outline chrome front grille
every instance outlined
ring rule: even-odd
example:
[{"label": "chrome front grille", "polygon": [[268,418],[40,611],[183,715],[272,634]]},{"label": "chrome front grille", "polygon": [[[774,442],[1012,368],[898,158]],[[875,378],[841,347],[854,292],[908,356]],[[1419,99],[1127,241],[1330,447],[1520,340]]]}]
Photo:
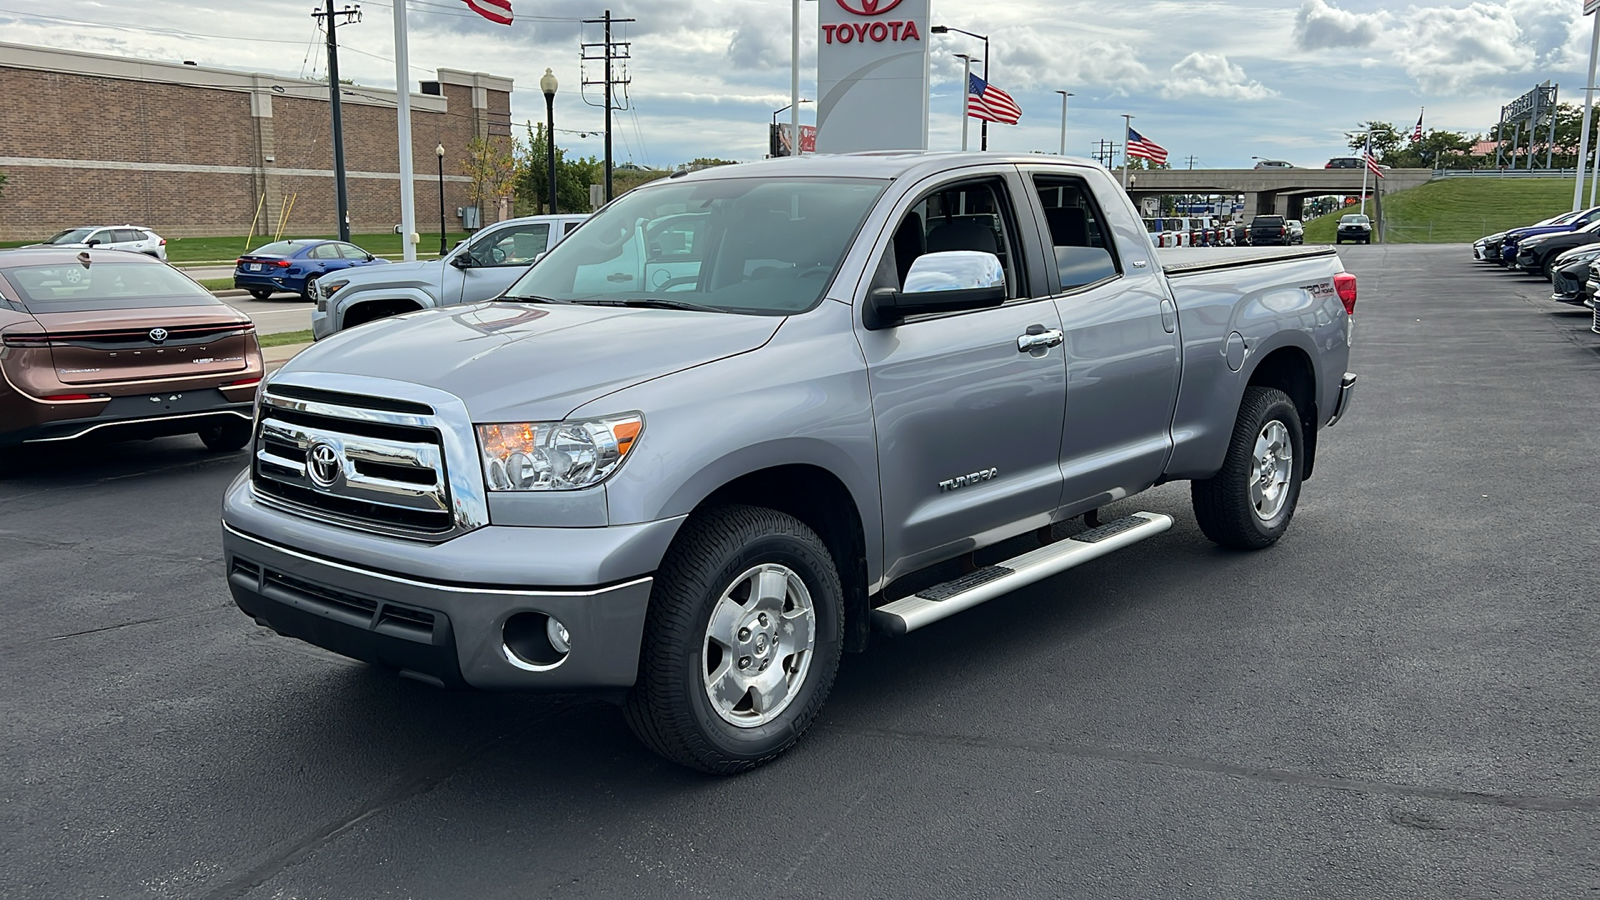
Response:
[{"label": "chrome front grille", "polygon": [[476,466],[475,445],[461,401],[426,388],[352,376],[320,376],[316,387],[281,378],[269,382],[260,407],[251,479],[257,496],[269,503],[306,516],[381,533],[424,540],[444,540],[487,523],[481,475]]}]

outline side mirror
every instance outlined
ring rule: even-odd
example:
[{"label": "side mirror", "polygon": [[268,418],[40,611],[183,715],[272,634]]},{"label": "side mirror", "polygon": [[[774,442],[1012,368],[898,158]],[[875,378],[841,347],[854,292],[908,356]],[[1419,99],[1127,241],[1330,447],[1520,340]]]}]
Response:
[{"label": "side mirror", "polygon": [[85,246],[92,248],[102,243],[97,239],[92,238],[85,241]]},{"label": "side mirror", "polygon": [[1005,274],[997,256],[989,252],[961,250],[929,253],[918,257],[909,270],[902,291],[881,287],[868,295],[865,322],[869,329],[889,328],[910,315],[978,309],[1002,305],[1006,297]]},{"label": "side mirror", "polygon": [[470,253],[460,253],[450,258],[450,264],[459,269],[464,269],[474,267],[475,263]]},{"label": "side mirror", "polygon": [[366,253],[366,262],[372,262],[376,259],[375,255],[370,253]]}]

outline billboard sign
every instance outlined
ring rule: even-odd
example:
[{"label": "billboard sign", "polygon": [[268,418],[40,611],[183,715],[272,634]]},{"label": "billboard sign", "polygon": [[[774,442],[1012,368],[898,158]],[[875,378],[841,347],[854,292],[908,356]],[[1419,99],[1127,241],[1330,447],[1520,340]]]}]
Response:
[{"label": "billboard sign", "polygon": [[817,146],[818,152],[846,152],[872,150],[927,149],[930,53],[927,38],[930,0],[819,0]]},{"label": "billboard sign", "polygon": [[[772,124],[769,136],[769,157],[785,157],[793,155],[792,129],[790,123]],[[817,130],[815,126],[803,125],[800,128],[800,150],[802,154],[816,152],[816,140]]]}]

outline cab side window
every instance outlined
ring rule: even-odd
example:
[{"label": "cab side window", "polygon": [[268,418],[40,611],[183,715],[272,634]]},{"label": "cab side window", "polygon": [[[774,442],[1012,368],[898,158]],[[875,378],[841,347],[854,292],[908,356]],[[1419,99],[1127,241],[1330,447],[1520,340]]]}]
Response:
[{"label": "cab side window", "polygon": [[341,258],[339,245],[335,243],[327,243],[318,245],[312,248],[308,255],[309,258],[319,260],[333,260]]},{"label": "cab side window", "polygon": [[1015,235],[1015,220],[1003,182],[996,178],[941,186],[920,199],[903,217],[880,264],[879,285],[903,289],[907,275],[916,259],[925,254],[959,250],[987,252],[998,258],[1005,273],[1008,302],[1027,296],[1021,259]]},{"label": "cab side window", "polygon": [[1038,176],[1033,179],[1048,228],[1048,234],[1057,265],[1058,291],[1067,292],[1119,276],[1121,271],[1106,222],[1086,184],[1074,178],[1058,176]]},{"label": "cab side window", "polygon": [[537,256],[547,249],[549,227],[548,223],[529,223],[514,226],[494,232],[474,243],[471,253],[474,263],[482,267],[503,266],[520,266],[532,264]]},{"label": "cab side window", "polygon": [[366,262],[368,256],[367,252],[361,248],[351,244],[339,244],[339,250],[343,258],[347,260]]}]

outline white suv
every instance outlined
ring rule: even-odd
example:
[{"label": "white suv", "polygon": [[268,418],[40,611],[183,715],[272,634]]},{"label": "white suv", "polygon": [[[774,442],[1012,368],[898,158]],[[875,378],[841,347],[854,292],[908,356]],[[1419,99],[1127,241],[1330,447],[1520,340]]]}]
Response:
[{"label": "white suv", "polygon": [[166,240],[148,229],[128,225],[120,226],[79,227],[62,231],[41,244],[31,246],[46,246],[63,248],[90,247],[131,251],[145,254],[163,261],[167,259]]}]

